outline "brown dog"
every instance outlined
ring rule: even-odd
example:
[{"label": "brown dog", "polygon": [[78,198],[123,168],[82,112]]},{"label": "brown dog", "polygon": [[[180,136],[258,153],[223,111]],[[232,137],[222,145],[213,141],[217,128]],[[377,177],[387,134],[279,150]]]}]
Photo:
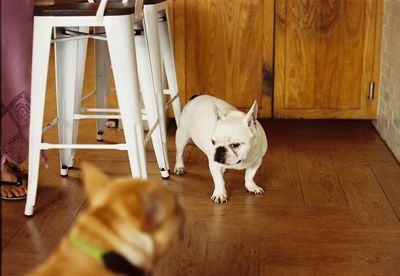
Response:
[{"label": "brown dog", "polygon": [[180,236],[183,224],[183,213],[172,191],[163,185],[144,180],[132,179],[111,179],[105,175],[92,165],[86,164],[82,165],[83,171],[83,178],[88,198],[88,208],[79,217],[75,225],[71,230],[68,237],[64,237],[58,248],[49,258],[46,262],[33,271],[31,275],[111,275],[115,274],[134,275],[141,275],[152,272],[158,259],[163,255]]}]

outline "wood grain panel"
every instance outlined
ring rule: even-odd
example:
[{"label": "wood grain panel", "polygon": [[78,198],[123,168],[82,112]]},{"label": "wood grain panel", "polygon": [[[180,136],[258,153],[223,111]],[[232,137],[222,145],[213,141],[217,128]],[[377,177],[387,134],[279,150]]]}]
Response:
[{"label": "wood grain panel", "polygon": [[185,51],[186,43],[185,34],[186,28],[185,5],[185,1],[182,0],[178,1],[174,1],[173,10],[173,23],[174,21],[173,29],[174,53],[178,86],[181,106],[183,107],[186,102],[186,98],[185,94],[186,88],[186,81],[185,70],[186,66],[185,59]]},{"label": "wood grain panel", "polygon": [[218,53],[219,43],[218,39],[223,39],[222,29],[217,26],[217,18],[219,18],[217,1],[209,1],[202,0],[198,1],[185,1],[185,16],[187,20],[186,24],[185,37],[186,44],[185,53],[185,57],[186,65],[185,69],[186,85],[186,101],[195,94],[206,93],[217,95],[222,89],[223,84],[217,80],[222,78],[223,71],[218,67],[223,61],[222,53]]},{"label": "wood grain panel", "polygon": [[262,95],[259,113],[259,118],[268,118],[272,116],[273,82],[274,84],[274,68],[273,64],[274,60],[274,10],[275,0],[263,0],[263,9],[262,20],[263,24],[262,29],[263,51],[263,66]]},{"label": "wood grain panel", "polygon": [[369,82],[375,80],[377,86],[375,71],[377,57],[375,51],[379,52],[381,19],[380,0],[354,0],[348,1],[340,0],[318,1],[276,0],[275,47],[276,51],[275,72],[274,117],[286,118],[374,118],[376,114],[376,101],[368,101],[368,94]]},{"label": "wood grain panel", "polygon": [[[320,26],[315,30],[317,37],[318,35],[317,44],[318,50],[316,54],[316,71],[315,73],[317,81],[315,85],[315,90],[319,92],[316,95],[316,99],[314,108],[320,107],[325,108],[336,108],[336,101],[339,91],[338,91],[340,84],[337,82],[340,72],[337,68],[340,64],[340,59],[342,54],[341,47],[332,47],[332,45],[337,45],[340,38],[340,27],[341,21],[339,20],[341,12],[341,5],[342,1],[338,0],[327,1],[327,5],[321,6],[320,14],[321,12]],[[320,30],[320,35],[317,34]]]},{"label": "wood grain panel", "polygon": [[299,0],[301,1],[288,1],[288,5],[285,22],[286,22],[286,50],[284,54],[287,61],[285,64],[285,73],[289,76],[286,80],[286,90],[284,96],[284,107],[290,109],[296,109],[300,107],[305,108],[314,108],[315,96],[314,92],[316,65],[313,61],[316,60],[317,45],[316,41],[318,38],[315,28],[317,28],[320,20],[320,5],[318,1]]},{"label": "wood grain panel", "polygon": [[[370,68],[364,68],[364,51],[368,46],[363,43],[368,43],[367,36],[364,32],[367,26],[366,2],[355,0],[349,1],[342,1],[340,7],[341,16],[339,29],[341,34],[345,34],[339,36],[340,58],[338,72],[338,78],[334,81],[339,83],[339,90],[337,93],[336,104],[329,106],[333,108],[346,109],[360,109],[362,91],[367,92],[367,90],[362,90],[368,86],[363,85],[364,77],[363,79],[364,70],[370,71]],[[372,74],[368,77],[372,80]],[[367,59],[371,59],[373,57],[366,57]],[[368,94],[364,93],[366,99]],[[370,80],[364,79],[368,82]]]},{"label": "wood grain panel", "polygon": [[174,2],[175,27],[175,57],[177,68],[181,99],[183,104],[196,94],[210,94],[223,99],[242,110],[247,110],[256,99],[260,109],[259,117],[270,117],[272,108],[273,62],[273,43],[274,0],[233,1],[219,0],[184,0]]}]

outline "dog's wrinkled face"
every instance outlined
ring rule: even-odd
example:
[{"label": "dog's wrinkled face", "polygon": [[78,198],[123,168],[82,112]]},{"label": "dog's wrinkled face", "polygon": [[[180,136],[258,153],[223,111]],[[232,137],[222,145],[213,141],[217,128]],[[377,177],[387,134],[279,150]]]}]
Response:
[{"label": "dog's wrinkled face", "polygon": [[109,240],[113,240],[113,251],[118,252],[126,258],[130,260],[134,260],[146,267],[150,269],[156,262],[171,246],[174,242],[182,236],[183,218],[183,213],[174,194],[169,188],[162,184],[149,181],[129,178],[111,179],[92,166],[85,164],[84,171],[84,181],[89,200],[88,210],[104,227],[104,234],[112,236]]},{"label": "dog's wrinkled face", "polygon": [[214,148],[214,161],[227,165],[233,165],[238,164],[247,158],[249,152],[252,145],[257,140],[251,139],[255,136],[256,128],[257,105],[255,101],[254,103],[245,117],[234,118],[226,118],[222,112],[216,107],[215,110],[217,117],[216,125],[210,141]]},{"label": "dog's wrinkled face", "polygon": [[247,157],[248,153],[250,149],[250,143],[251,137],[247,125],[244,124],[242,119],[235,119],[231,120],[224,120],[217,122],[217,124],[211,139],[210,141],[214,148],[214,161],[222,164],[229,165],[233,165],[238,164]]}]

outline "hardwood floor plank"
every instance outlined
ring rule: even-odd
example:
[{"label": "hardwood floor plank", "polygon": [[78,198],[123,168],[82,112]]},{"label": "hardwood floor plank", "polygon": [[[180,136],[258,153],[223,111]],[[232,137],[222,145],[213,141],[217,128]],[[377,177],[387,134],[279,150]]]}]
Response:
[{"label": "hardwood floor plank", "polygon": [[312,276],[314,275],[314,271],[313,267],[309,266],[282,266],[266,265],[262,264],[260,270],[260,275],[265,275],[286,276]]},{"label": "hardwood floor plank", "polygon": [[329,156],[329,155],[323,152],[306,151],[296,150],[296,157],[297,165],[299,168],[299,172],[305,204],[307,206],[326,206],[347,207],[348,205],[341,186],[338,180],[335,169]]},{"label": "hardwood floor plank", "polygon": [[321,243],[316,243],[310,244],[306,242],[299,241],[290,243],[283,240],[275,241],[263,241],[261,247],[261,252],[260,262],[267,264],[282,266],[314,266],[335,265],[340,267],[341,265],[356,267],[368,265],[380,266],[384,266],[390,269],[400,269],[400,257],[399,244],[369,244]]},{"label": "hardwood floor plank", "polygon": [[154,275],[169,275],[173,276],[184,275],[205,275],[200,272],[205,265],[205,259],[207,248],[207,236],[197,228],[197,223],[195,222],[187,221],[186,224],[184,236],[184,240],[174,246],[174,247],[161,261],[157,267]]},{"label": "hardwood floor plank", "polygon": [[391,152],[387,150],[386,146],[381,140],[375,141],[370,141],[366,140],[364,141],[343,141],[337,144],[337,148],[335,153],[331,155],[332,160],[335,165],[359,165],[382,164],[391,165],[395,166],[398,165]]},{"label": "hardwood floor plank", "polygon": [[266,192],[266,196],[275,195],[274,198],[279,196],[281,204],[297,205],[299,206],[304,205],[304,201],[300,181],[294,150],[292,145],[278,145],[270,144],[269,148],[261,166],[261,178],[264,185],[264,189]]},{"label": "hardwood floor plank", "polygon": [[350,207],[354,213],[355,217],[360,220],[361,223],[372,224],[399,224],[399,220],[382,189],[375,177],[369,166],[363,166],[355,165],[353,166],[340,166],[336,167],[339,178],[346,195]]},{"label": "hardwood floor plank", "polygon": [[[61,239],[84,204],[86,200],[80,178],[79,173],[71,173],[68,178],[63,178],[58,175],[59,170],[57,157],[53,154],[49,154],[50,165],[47,170],[42,166],[41,168],[38,193],[35,209],[35,216],[29,218],[23,216],[24,205],[24,201],[18,202],[18,209],[15,209],[18,213],[7,213],[7,217],[11,217],[17,214],[24,219],[18,231],[2,250],[2,259],[3,263],[2,270],[2,275],[21,275],[27,272],[27,269],[33,268],[32,264],[37,264],[43,261],[48,254],[55,249]],[[16,260],[21,260],[23,263],[26,258],[31,258],[22,267],[18,266]],[[12,208],[12,206],[7,206],[7,208]],[[23,254],[27,254],[24,258]]]},{"label": "hardwood floor plank", "polygon": [[[364,246],[365,245],[375,246],[384,245],[391,245],[399,248],[400,244],[400,231],[399,227],[392,225],[373,225],[369,226],[361,225],[354,225],[341,226],[339,227],[335,225],[328,229],[318,225],[308,224],[297,224],[295,230],[288,225],[272,225],[264,230],[265,235],[262,237],[266,241],[275,241],[269,238],[273,237],[285,243],[292,243],[307,244],[311,245],[316,244],[333,244],[356,245]],[[385,231],[386,235],[380,235],[381,231]]]},{"label": "hardwood floor plank", "polygon": [[25,250],[20,250],[19,252],[15,251],[11,252],[2,253],[1,262],[3,264],[1,268],[1,275],[14,276],[25,275],[31,270],[39,264],[46,260],[46,259],[51,252],[47,252],[41,255],[36,253],[31,253]]},{"label": "hardwood floor plank", "polygon": [[259,275],[259,270],[260,266],[259,259],[259,244],[256,242],[251,243],[247,242],[233,242],[209,242],[207,248],[206,256],[204,265],[202,269],[202,275],[241,275],[245,276],[250,275]]},{"label": "hardwood floor plank", "polygon": [[398,218],[400,218],[400,165],[390,165],[372,164],[371,167],[374,174],[380,184],[391,204],[396,213]]},{"label": "hardwood floor plank", "polygon": [[22,214],[24,211],[24,202],[13,202],[5,203],[2,199],[1,210],[1,226],[2,224],[1,231],[1,245],[2,251],[6,247],[9,241],[13,239],[25,222],[25,218],[22,216],[17,216],[12,214]]},{"label": "hardwood floor plank", "polygon": [[[252,206],[231,206],[222,208],[220,207],[196,209],[184,206],[188,218],[196,218],[198,231],[206,233],[209,241],[224,241],[228,242],[234,240],[253,242],[264,239],[285,238],[293,237],[301,240],[306,238],[303,235],[314,235],[324,234],[329,241],[330,234],[328,230],[323,231],[323,229],[335,229],[340,230],[345,229],[343,233],[344,238],[352,235],[351,229],[356,228],[351,212],[347,209],[345,210],[320,207],[307,208],[295,207],[279,208],[270,206],[265,208],[266,210]],[[398,233],[391,229],[395,233],[388,236],[395,240],[393,236]],[[332,239],[337,236],[332,234]]]},{"label": "hardwood floor plank", "polygon": [[345,275],[360,276],[398,276],[400,269],[399,265],[395,264],[390,265],[385,265],[370,263],[372,264],[354,265],[328,265],[326,264],[315,267],[315,276],[341,276]]}]

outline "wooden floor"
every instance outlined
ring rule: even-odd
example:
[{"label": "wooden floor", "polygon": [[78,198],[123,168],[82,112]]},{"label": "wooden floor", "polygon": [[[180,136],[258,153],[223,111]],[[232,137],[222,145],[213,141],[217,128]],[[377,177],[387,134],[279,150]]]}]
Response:
[{"label": "wooden floor", "polygon": [[[187,174],[180,177],[172,175],[165,183],[175,191],[186,212],[186,224],[184,240],[173,249],[158,265],[156,275],[400,275],[400,167],[368,121],[288,121],[271,120],[262,122],[269,139],[269,149],[255,180],[266,190],[264,195],[249,195],[244,188],[243,172],[229,171],[226,175],[227,190],[230,197],[229,202],[220,206],[209,200],[214,187],[204,156],[196,147],[190,146],[186,149]],[[68,230],[85,203],[79,172],[79,161],[88,160],[101,167],[110,175],[121,176],[130,173],[126,152],[82,151],[77,152],[77,169],[72,171],[67,178],[61,178],[58,173],[58,151],[48,151],[50,166],[48,170],[41,168],[40,183],[35,217],[29,218],[23,216],[24,202],[2,202],[2,275],[21,275],[45,259]],[[149,145],[147,150],[150,179],[161,181],[153,154]],[[83,122],[81,130],[83,138],[94,141],[96,133],[91,123]],[[106,141],[123,141],[123,132],[115,130],[106,130]],[[169,130],[170,162],[172,167],[174,160],[174,125]],[[51,141],[55,136],[55,129],[46,139]]]},{"label": "wooden floor", "polygon": [[[213,189],[213,184],[205,158],[197,148],[189,146],[185,153],[187,173],[180,177],[172,175],[165,183],[176,192],[186,214],[185,238],[159,264],[155,275],[383,275],[400,275],[400,167],[368,121],[305,121],[270,120],[262,122],[269,138],[269,149],[262,165],[256,176],[256,182],[266,190],[264,195],[249,195],[244,188],[244,172],[228,171],[225,177],[229,199],[228,203],[221,205],[214,204],[210,199]],[[54,250],[62,236],[66,234],[78,214],[87,205],[80,178],[79,165],[81,161],[88,160],[101,167],[107,173],[113,176],[124,176],[130,172],[126,153],[117,151],[78,151],[76,157],[76,170],[71,170],[67,179],[59,176],[58,152],[50,149],[47,153],[49,158],[49,169],[41,167],[35,217],[28,218],[23,215],[24,202],[1,202],[2,226],[2,262],[1,269],[2,275],[22,275],[44,260]],[[95,128],[92,122],[82,121],[80,128],[80,142],[95,142]],[[153,153],[149,144],[147,150],[149,178],[157,181],[161,181]],[[56,115],[54,92],[49,92],[46,101],[46,123]],[[108,129],[105,134],[105,143],[123,142],[123,132]],[[174,165],[174,125],[169,130],[170,166]],[[84,89],[87,94],[93,87],[93,72],[88,70]],[[52,129],[44,137],[44,141],[55,142],[57,137],[56,129]],[[54,91],[54,68],[50,62],[49,91]],[[88,59],[88,68],[93,68],[93,60]]]}]

